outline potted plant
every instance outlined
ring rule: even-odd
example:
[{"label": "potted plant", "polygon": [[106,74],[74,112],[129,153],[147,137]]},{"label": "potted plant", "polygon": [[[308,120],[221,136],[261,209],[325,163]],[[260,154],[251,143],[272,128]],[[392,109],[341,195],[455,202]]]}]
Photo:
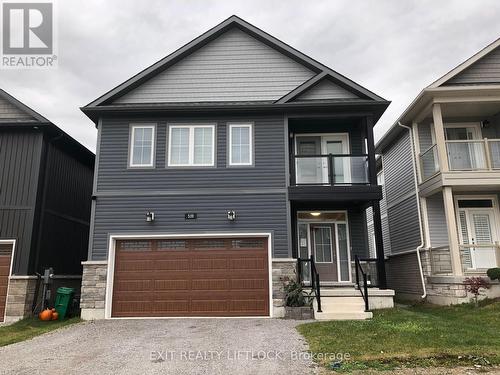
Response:
[{"label": "potted plant", "polygon": [[313,319],[312,298],[312,293],[307,293],[304,289],[301,283],[287,278],[284,285],[285,299],[285,319],[294,319],[298,320]]}]

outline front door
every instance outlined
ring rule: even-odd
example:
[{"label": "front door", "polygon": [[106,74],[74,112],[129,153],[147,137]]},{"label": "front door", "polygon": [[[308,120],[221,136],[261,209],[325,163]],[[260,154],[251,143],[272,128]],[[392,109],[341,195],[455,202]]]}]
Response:
[{"label": "front door", "polygon": [[338,281],[337,268],[337,262],[335,240],[335,228],[334,224],[322,223],[310,224],[311,253],[314,257],[317,270],[320,275],[320,280],[325,281]]},{"label": "front door", "polygon": [[[461,209],[459,213],[462,237],[463,243],[467,245],[465,252],[465,262],[468,269],[486,269],[495,267],[497,263],[496,258],[496,237],[494,229],[494,213],[492,209]],[[476,248],[474,245],[478,245]]]}]

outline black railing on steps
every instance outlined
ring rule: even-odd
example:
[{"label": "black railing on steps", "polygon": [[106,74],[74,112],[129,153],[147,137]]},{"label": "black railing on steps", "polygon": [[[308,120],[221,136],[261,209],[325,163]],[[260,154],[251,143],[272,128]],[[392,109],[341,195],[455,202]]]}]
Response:
[{"label": "black railing on steps", "polygon": [[[365,307],[365,311],[369,311],[369,305],[368,284],[368,275],[363,269],[360,262],[361,260],[356,254],[355,256],[355,269],[356,285],[362,296],[364,301]],[[362,285],[360,285],[360,275],[362,280]]]},{"label": "black railing on steps", "polygon": [[302,263],[309,263],[310,269],[310,277],[311,287],[314,292],[317,303],[318,308],[317,312],[322,312],[321,304],[320,281],[320,277],[317,271],[313,255],[309,258],[297,258],[297,276],[298,282],[303,283],[302,277],[303,273]]}]

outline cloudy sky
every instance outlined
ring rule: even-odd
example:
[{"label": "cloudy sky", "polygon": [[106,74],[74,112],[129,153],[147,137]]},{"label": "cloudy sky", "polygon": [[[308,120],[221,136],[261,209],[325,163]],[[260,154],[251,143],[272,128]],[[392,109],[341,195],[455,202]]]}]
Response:
[{"label": "cloudy sky", "polygon": [[380,137],[424,86],[429,84],[500,36],[500,0],[420,0],[368,0],[364,1],[338,0],[227,1],[193,0],[175,1],[167,0],[56,0],[57,11],[59,54],[59,67],[52,70],[0,70],[0,86],[7,91],[48,118],[90,149],[95,150],[96,130],[91,121],[83,115],[79,108],[222,21],[231,15],[235,14],[380,95],[393,102],[376,126],[376,138]]}]

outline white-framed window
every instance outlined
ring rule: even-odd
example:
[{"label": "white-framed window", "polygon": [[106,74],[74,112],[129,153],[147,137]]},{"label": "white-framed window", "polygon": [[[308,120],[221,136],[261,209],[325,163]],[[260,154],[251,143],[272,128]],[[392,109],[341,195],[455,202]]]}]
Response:
[{"label": "white-framed window", "polygon": [[234,166],[238,166],[253,165],[253,128],[252,124],[229,124],[229,165]]},{"label": "white-framed window", "polygon": [[137,124],[135,125],[131,125],[130,138],[130,144],[129,167],[153,167],[154,165],[155,128],[155,124]]},{"label": "white-framed window", "polygon": [[168,166],[174,166],[178,167],[187,166],[214,166],[215,152],[215,125],[169,125],[168,160]]}]

